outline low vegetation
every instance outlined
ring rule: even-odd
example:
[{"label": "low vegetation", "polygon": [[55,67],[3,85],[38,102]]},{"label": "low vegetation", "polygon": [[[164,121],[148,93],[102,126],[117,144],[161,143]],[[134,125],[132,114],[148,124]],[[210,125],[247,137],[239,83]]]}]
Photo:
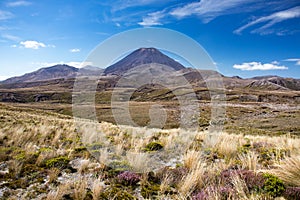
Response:
[{"label": "low vegetation", "polygon": [[[76,125],[71,117],[54,113],[32,109],[0,105],[0,199],[43,199],[47,200],[64,199],[153,199],[189,199],[193,200],[214,199],[273,199],[278,198],[291,200],[300,198],[300,138],[294,135],[286,134],[279,135],[237,134],[220,133],[215,145],[210,146],[205,143],[207,134],[205,131],[193,132],[177,129],[164,130],[147,128],[121,127],[105,122],[97,124],[97,128],[99,139],[95,137],[86,137],[86,131],[92,133],[89,121],[81,121],[81,128]],[[154,156],[160,156],[161,161],[160,165],[154,166],[152,161]],[[186,145],[187,137],[192,135],[192,140]],[[185,144],[186,149],[181,149],[180,144]]]}]

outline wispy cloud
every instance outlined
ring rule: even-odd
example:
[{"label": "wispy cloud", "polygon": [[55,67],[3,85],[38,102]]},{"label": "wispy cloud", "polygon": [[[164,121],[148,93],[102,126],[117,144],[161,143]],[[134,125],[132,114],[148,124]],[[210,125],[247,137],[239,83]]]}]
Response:
[{"label": "wispy cloud", "polygon": [[0,10],[0,20],[5,20],[13,18],[14,16],[11,12]]},{"label": "wispy cloud", "polygon": [[185,18],[191,16],[196,16],[201,19],[205,23],[207,23],[219,16],[230,14],[238,12],[241,12],[242,8],[239,8],[243,5],[246,5],[253,2],[255,0],[228,0],[224,1],[206,0],[202,0],[195,2],[182,4],[182,3],[177,4],[163,10],[150,13],[148,13],[146,17],[143,18],[142,22],[137,23],[142,26],[147,26],[162,25],[165,21],[166,18],[171,17],[179,19]]},{"label": "wispy cloud", "polygon": [[32,49],[34,49],[45,48],[46,46],[44,43],[30,40],[26,40],[28,41],[24,41],[20,42],[20,45],[25,48]]},{"label": "wispy cloud", "polygon": [[7,3],[6,6],[9,7],[16,7],[23,6],[27,6],[31,5],[31,2],[21,0],[19,1],[12,1]]},{"label": "wispy cloud", "polygon": [[123,10],[128,8],[137,7],[145,6],[150,5],[157,5],[157,3],[162,4],[168,3],[176,0],[163,0],[165,1],[157,0],[118,0],[117,2],[116,0],[114,4],[112,4],[110,0],[109,3],[112,7],[112,10],[113,12]]},{"label": "wispy cloud", "polygon": [[68,50],[72,53],[76,53],[80,52],[80,49],[76,48]]},{"label": "wispy cloud", "polygon": [[264,63],[264,64],[260,62],[250,62],[246,63],[238,64],[233,65],[233,68],[242,70],[243,71],[248,71],[261,70],[265,71],[266,70],[284,70],[288,69],[288,67],[281,65],[281,67],[277,61],[275,61],[271,63]]},{"label": "wispy cloud", "polygon": [[0,26],[0,31],[9,30],[10,28],[6,26]]},{"label": "wispy cloud", "polygon": [[148,26],[161,25],[163,24],[159,21],[166,15],[164,11],[158,11],[156,12],[150,13],[145,17],[143,18],[142,22],[137,23],[142,26]]},{"label": "wispy cloud", "polygon": [[141,10],[143,11],[132,12],[126,13],[127,14],[121,13],[115,14],[101,22],[98,23],[108,23],[112,24],[112,23],[116,25],[116,27],[118,23],[121,26],[130,26],[135,25],[139,23],[141,19],[141,16],[146,16],[148,12],[148,11]]},{"label": "wispy cloud", "polygon": [[97,35],[101,35],[106,36],[111,35],[109,33],[105,32],[96,32]]},{"label": "wispy cloud", "polygon": [[274,25],[283,21],[295,18],[299,18],[300,16],[300,6],[298,6],[292,8],[274,13],[268,16],[257,18],[259,19],[254,20],[243,26],[235,30],[234,33],[239,34],[246,29],[257,24],[258,24],[266,22],[266,24],[257,29],[253,30],[252,33],[258,33],[262,34],[267,33],[271,33],[274,31],[265,31],[269,28]]},{"label": "wispy cloud", "polygon": [[296,65],[300,65],[300,58],[292,58],[283,60],[284,61],[292,62],[296,62]]},{"label": "wispy cloud", "polygon": [[236,7],[242,5],[240,4],[245,4],[251,2],[251,0],[228,0],[224,1],[206,0],[200,0],[202,1],[189,3],[182,7],[178,7],[174,9],[170,12],[171,15],[176,17],[178,18],[182,18],[194,15],[198,16],[206,23],[217,17],[221,15],[228,14],[228,10],[229,10]]},{"label": "wispy cloud", "polygon": [[8,34],[4,34],[2,35],[1,36],[1,37],[8,40],[15,41],[16,42],[21,40],[22,39],[17,36],[12,35]]}]

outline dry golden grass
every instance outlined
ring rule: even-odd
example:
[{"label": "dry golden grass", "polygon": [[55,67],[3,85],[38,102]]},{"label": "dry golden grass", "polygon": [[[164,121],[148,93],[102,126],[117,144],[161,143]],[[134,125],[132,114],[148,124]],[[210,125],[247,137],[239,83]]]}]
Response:
[{"label": "dry golden grass", "polygon": [[246,169],[254,171],[254,172],[257,171],[259,163],[258,165],[258,155],[254,152],[250,152],[246,154],[242,154],[238,156],[241,162],[241,165],[243,169]]},{"label": "dry golden grass", "polygon": [[80,200],[85,199],[85,198],[87,194],[87,180],[83,178],[73,183],[73,185],[74,191],[73,189],[74,199],[76,200]]},{"label": "dry golden grass", "polygon": [[194,166],[198,166],[196,165],[202,161],[201,159],[201,155],[199,151],[191,150],[189,150],[184,156],[183,160],[183,164],[186,168],[190,169],[190,170],[194,168]]},{"label": "dry golden grass", "polygon": [[49,178],[48,181],[50,184],[55,182],[57,179],[60,172],[61,171],[57,168],[53,168],[49,170],[48,173]]},{"label": "dry golden grass", "polygon": [[[235,167],[242,170],[261,171],[267,171],[277,176],[287,184],[299,187],[300,161],[300,138],[288,135],[278,136],[266,136],[242,135],[222,133],[214,146],[208,148],[202,146],[205,142],[207,132],[188,131],[179,129],[165,130],[113,125],[105,122],[96,124],[87,120],[81,120],[76,124],[73,119],[60,115],[51,113],[3,106],[5,107],[0,107],[0,140],[2,144],[0,154],[3,163],[9,153],[10,169],[14,169],[13,173],[18,177],[24,169],[24,165],[29,166],[35,165],[43,169],[45,161],[57,157],[64,156],[71,160],[78,158],[83,160],[78,166],[76,178],[69,178],[63,177],[61,182],[56,181],[59,175],[59,168],[49,168],[46,174],[49,186],[46,190],[47,199],[61,199],[64,194],[72,194],[75,199],[83,199],[90,190],[94,199],[99,199],[102,194],[116,182],[117,173],[114,178],[108,166],[112,161],[125,160],[130,170],[142,173],[142,179],[136,187],[140,189],[144,183],[150,183],[147,179],[147,172],[151,171],[152,160],[150,156],[160,151],[148,152],[144,150],[146,145],[153,141],[160,142],[163,146],[162,152],[166,151],[168,155],[159,155],[163,158],[178,158],[177,163],[167,169],[188,169],[179,182],[170,184],[171,180],[168,176],[163,177],[159,183],[158,195],[152,198],[165,199],[187,199],[210,186],[223,187],[220,177],[221,172]],[[260,194],[249,194],[244,182],[236,176],[232,181],[235,193],[239,195],[238,199],[264,199]],[[264,156],[252,146],[257,143],[266,144],[261,149],[271,151],[270,160],[264,164],[260,161]],[[210,199],[222,199],[222,194],[218,191],[209,193]],[[87,151],[82,147],[90,147],[95,144],[100,145],[101,149],[91,149]],[[37,155],[30,165],[26,159],[33,155]],[[122,190],[126,190],[134,194],[136,193],[129,187],[122,186]],[[178,194],[167,194],[170,187]],[[85,178],[94,173],[98,176],[90,179]],[[65,170],[63,174],[71,173]]]},{"label": "dry golden grass", "polygon": [[93,200],[97,200],[100,199],[100,196],[104,189],[105,189],[104,187],[104,183],[102,183],[101,179],[95,179],[92,184],[92,190],[91,188],[92,192]]},{"label": "dry golden grass", "polygon": [[197,164],[192,167],[187,175],[183,177],[179,187],[179,190],[182,195],[186,197],[190,196],[195,189],[201,189],[204,185],[204,176],[206,169],[204,162],[198,162]]},{"label": "dry golden grass", "polygon": [[282,161],[280,165],[277,165],[278,168],[274,170],[271,171],[280,178],[286,183],[295,186],[300,187],[300,156],[296,156],[298,157],[294,157],[288,158]]}]

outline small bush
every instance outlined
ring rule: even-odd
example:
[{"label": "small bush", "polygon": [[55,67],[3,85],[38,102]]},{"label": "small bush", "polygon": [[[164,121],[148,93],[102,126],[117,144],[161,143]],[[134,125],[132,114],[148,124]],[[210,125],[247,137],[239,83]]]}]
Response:
[{"label": "small bush", "polygon": [[141,189],[141,194],[144,198],[149,199],[157,199],[156,197],[158,194],[160,190],[160,185],[158,184],[152,184],[148,183],[148,184],[143,185]]},{"label": "small bush", "polygon": [[118,181],[124,185],[135,185],[139,182],[141,177],[137,174],[129,171],[124,171],[126,172],[123,172],[117,176],[118,180]]},{"label": "small bush", "polygon": [[45,164],[48,169],[49,167],[49,169],[54,167],[64,169],[65,167],[66,169],[69,162],[70,162],[69,158],[68,158],[64,156],[59,156],[61,157],[58,157],[47,160]]},{"label": "small bush", "polygon": [[159,142],[151,142],[149,143],[148,143],[144,149],[144,151],[148,152],[151,151],[157,151],[162,149],[163,147],[163,145]]},{"label": "small bush", "polygon": [[106,190],[102,193],[100,194],[100,198],[98,199],[109,200],[113,199],[116,200],[134,200],[138,199],[131,194],[122,188],[118,187],[118,185],[112,185],[111,187]]},{"label": "small bush", "polygon": [[264,192],[265,192],[271,196],[273,197],[277,197],[281,196],[285,189],[285,187],[282,180],[281,180],[277,177],[273,175],[269,174],[265,174],[263,175],[265,179],[265,180],[263,188]]},{"label": "small bush", "polygon": [[283,194],[283,196],[286,198],[284,199],[291,200],[300,199],[300,187],[287,187]]},{"label": "small bush", "polygon": [[195,194],[192,198],[192,200],[208,200],[209,198],[209,196],[206,191],[203,190]]},{"label": "small bush", "polygon": [[221,180],[223,181],[225,185],[230,185],[232,181],[232,177],[236,176],[237,175],[244,181],[246,185],[248,190],[251,192],[260,192],[260,187],[261,189],[264,185],[264,182],[265,180],[262,174],[256,174],[255,172],[248,170],[223,170],[225,171],[221,172]]},{"label": "small bush", "polygon": [[216,199],[210,195],[212,194],[218,194],[220,195],[218,199],[223,200],[232,199],[233,196],[234,198],[234,189],[229,186],[224,186],[220,187],[208,187],[192,196],[192,200],[205,200]]}]

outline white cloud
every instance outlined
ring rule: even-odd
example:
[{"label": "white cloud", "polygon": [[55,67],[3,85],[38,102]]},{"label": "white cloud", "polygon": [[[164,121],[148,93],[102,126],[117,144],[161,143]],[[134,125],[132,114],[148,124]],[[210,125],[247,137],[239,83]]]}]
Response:
[{"label": "white cloud", "polygon": [[266,63],[264,64],[260,62],[253,62],[238,64],[233,65],[233,68],[242,70],[243,71],[263,70],[285,70],[289,68],[287,67],[282,65],[281,67],[277,61],[275,61],[271,63]]},{"label": "white cloud", "polygon": [[9,2],[5,5],[8,7],[13,7],[26,6],[31,5],[31,2],[21,0],[19,1],[15,1]]},{"label": "white cloud", "polygon": [[16,48],[17,48],[17,45],[12,45],[9,47]]},{"label": "white cloud", "polygon": [[250,0],[227,0],[223,1],[207,0],[202,0],[198,2],[193,2],[186,5],[182,7],[178,7],[171,11],[170,14],[178,18],[182,18],[194,15],[196,15],[203,19],[203,21],[207,23],[218,16],[225,14],[229,9],[234,8],[242,4],[244,4],[250,2]]},{"label": "white cloud", "polygon": [[296,62],[296,65],[300,65],[300,58],[292,58],[290,59],[286,59],[282,61],[286,61],[291,62]]},{"label": "white cloud", "polygon": [[254,0],[228,0],[224,1],[206,0],[199,0],[201,1],[184,4],[186,5],[179,4],[173,9],[167,8],[161,11],[150,13],[145,17],[144,16],[143,21],[138,23],[139,25],[146,26],[162,25],[162,19],[171,16],[181,19],[186,17],[195,15],[202,19],[203,22],[206,23],[221,15],[230,14],[234,12],[241,12],[241,10],[236,10],[239,6],[253,2]]},{"label": "white cloud", "polygon": [[80,49],[76,48],[68,50],[73,53],[81,52],[80,51]]},{"label": "white cloud", "polygon": [[5,20],[13,18],[14,16],[11,12],[0,10],[0,20]]},{"label": "white cloud", "polygon": [[93,66],[93,63],[91,62],[78,62],[74,61],[68,62],[61,61],[59,62],[43,62],[31,63],[39,67],[48,67],[60,64],[64,64],[78,68],[80,68],[90,65],[88,66]]},{"label": "white cloud", "polygon": [[1,34],[2,38],[7,39],[13,41],[20,41],[21,39],[17,36],[7,34],[3,34],[2,36]]},{"label": "white cloud", "polygon": [[235,30],[234,33],[239,34],[244,30],[250,27],[260,23],[266,22],[266,24],[257,29],[254,30],[253,33],[262,33],[260,34],[267,33],[272,33],[270,31],[266,32],[266,29],[278,23],[289,19],[298,18],[300,17],[300,6],[298,6],[293,8],[292,8],[282,11],[277,12],[272,14],[268,16],[257,18],[259,19],[254,20],[243,26]]},{"label": "white cloud", "polygon": [[144,17],[142,22],[137,23],[142,26],[147,26],[162,25],[162,23],[160,21],[165,15],[164,11],[158,11],[156,12],[150,13],[146,16],[148,17]]},{"label": "white cloud", "polygon": [[27,40],[28,41],[24,41],[20,42],[20,46],[21,44],[24,48],[35,49],[39,49],[40,47],[45,48],[46,46],[45,44],[40,42]]},{"label": "white cloud", "polygon": [[76,62],[72,61],[74,62],[69,62],[65,63],[65,64],[78,68],[80,68],[90,65],[92,66],[94,64],[91,62]]}]

